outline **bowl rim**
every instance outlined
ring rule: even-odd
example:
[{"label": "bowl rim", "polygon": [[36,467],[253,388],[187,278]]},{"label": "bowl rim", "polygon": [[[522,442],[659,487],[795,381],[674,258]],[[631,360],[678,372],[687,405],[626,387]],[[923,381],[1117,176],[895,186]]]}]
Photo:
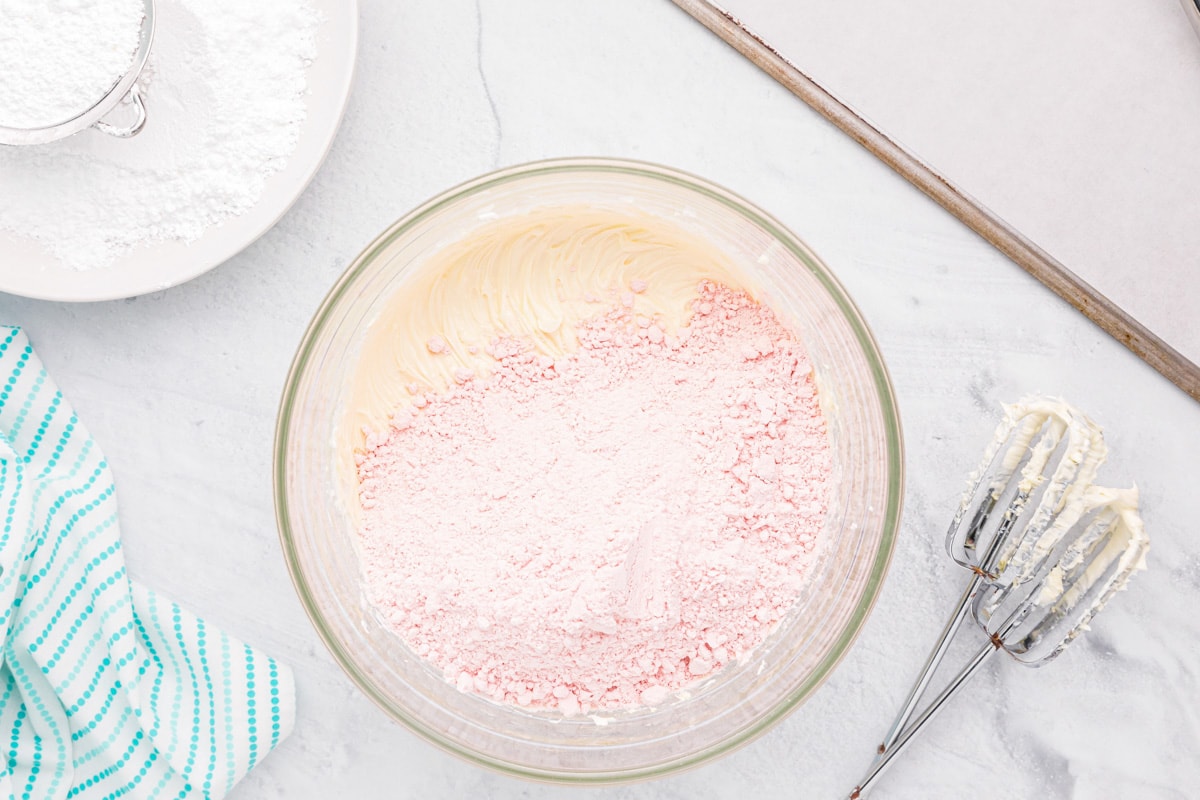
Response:
[{"label": "bowl rim", "polygon": [[[660,777],[704,764],[748,744],[769,731],[819,688],[850,651],[876,602],[891,563],[900,526],[905,484],[903,436],[893,385],[877,343],[864,318],[840,282],[810,248],[779,221],[739,195],[688,172],[650,162],[604,157],[567,157],[528,162],[488,172],[443,191],[406,213],[369,243],[349,264],[327,293],[302,336],[286,378],[279,405],[273,447],[273,492],[277,528],[286,566],[304,610],[331,655],[356,686],[384,712],[427,741],[464,760],[507,775],[544,782],[579,784],[615,784]],[[531,177],[568,172],[622,174],[665,181],[714,199],[763,228],[811,270],[845,315],[868,362],[883,416],[888,488],[880,541],[864,590],[832,648],[805,679],[757,721],[712,746],[657,765],[618,772],[562,772],[519,765],[466,748],[429,727],[378,689],[359,669],[355,659],[326,623],[305,575],[291,530],[287,492],[287,448],[293,407],[299,388],[299,379],[309,363],[316,342],[330,314],[368,263],[414,225],[459,199],[491,187]]]}]

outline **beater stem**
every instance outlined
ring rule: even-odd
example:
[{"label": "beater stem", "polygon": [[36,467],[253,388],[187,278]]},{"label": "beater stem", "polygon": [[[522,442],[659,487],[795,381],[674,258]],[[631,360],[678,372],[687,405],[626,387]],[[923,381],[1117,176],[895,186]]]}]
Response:
[{"label": "beater stem", "polygon": [[950,682],[947,686],[893,745],[889,750],[876,760],[855,789],[848,796],[848,800],[859,800],[871,787],[896,756],[903,752],[923,727],[946,703],[1000,647],[1000,639],[996,637],[986,643],[971,661]]},{"label": "beater stem", "polygon": [[879,760],[886,753],[903,731],[949,647],[953,636],[967,615],[970,600],[978,589],[983,577],[977,573],[971,580],[946,624],[937,642],[927,658],[918,678],[878,749],[875,761]]}]

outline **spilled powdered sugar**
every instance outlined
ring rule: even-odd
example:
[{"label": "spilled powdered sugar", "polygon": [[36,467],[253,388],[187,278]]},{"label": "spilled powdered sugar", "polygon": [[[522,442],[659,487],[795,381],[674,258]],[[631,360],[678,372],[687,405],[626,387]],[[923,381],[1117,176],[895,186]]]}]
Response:
[{"label": "spilled powdered sugar", "polygon": [[37,240],[52,254],[77,270],[102,267],[138,244],[166,241],[192,242],[210,228],[250,209],[260,199],[267,179],[281,169],[295,149],[306,113],[306,69],[316,55],[315,35],[321,19],[308,0],[158,0],[155,41],[142,80],[149,116],[144,130],[132,139],[120,140],[89,130],[63,141],[34,147],[0,148],[0,231]]}]

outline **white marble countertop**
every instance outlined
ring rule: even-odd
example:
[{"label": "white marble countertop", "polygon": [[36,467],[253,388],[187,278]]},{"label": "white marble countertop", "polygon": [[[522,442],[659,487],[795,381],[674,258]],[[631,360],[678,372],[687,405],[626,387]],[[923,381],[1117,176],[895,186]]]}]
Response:
[{"label": "white marble countertop", "polygon": [[[1200,545],[1189,509],[1200,448],[1200,407],[665,0],[574,4],[537,0],[483,3],[363,1],[358,78],[343,128],[323,170],[284,221],[245,252],[202,278],[166,292],[112,304],[58,305],[0,296],[0,322],[21,326],[114,465],[130,574],[292,665],[298,680],[299,719],[294,734],[234,791],[234,798],[553,797],[572,795],[611,798],[837,797],[854,785],[964,580],[942,552],[944,531],[967,472],[974,468],[1002,403],[1034,390],[1064,395],[1104,424],[1112,455],[1103,475],[1111,484],[1138,482],[1153,546],[1149,571],[1098,618],[1093,630],[1056,662],[1036,672],[1001,659],[987,669],[888,774],[876,797],[1185,798],[1200,784]],[[905,428],[907,489],[903,528],[891,573],[862,635],[831,679],[812,699],[763,738],[714,764],[656,782],[609,789],[572,790],[503,778],[445,755],[393,722],[357,691],[328,655],[301,609],[283,565],[273,519],[270,460],[276,405],[295,345],[326,289],[358,250],[395,218],[434,193],[495,166],[561,155],[611,155],[659,161],[722,183],[775,214],[807,240],[847,285],[880,341],[894,380]]]}]

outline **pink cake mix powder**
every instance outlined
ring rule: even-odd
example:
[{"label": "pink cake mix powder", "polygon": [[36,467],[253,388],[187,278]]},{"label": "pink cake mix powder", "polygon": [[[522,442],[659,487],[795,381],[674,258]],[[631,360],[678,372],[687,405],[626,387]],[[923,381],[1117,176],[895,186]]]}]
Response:
[{"label": "pink cake mix powder", "polygon": [[795,602],[811,564],[827,509],[831,470],[830,450],[806,352],[770,310],[737,291],[706,283],[699,290],[690,324],[675,336],[620,304],[580,326],[578,351],[555,360],[535,353],[524,341],[494,340],[495,371],[485,379],[463,374],[449,391],[418,396],[414,410],[397,413],[390,430],[371,435],[359,462],[362,517],[359,531],[367,596],[401,638],[461,689],[523,706],[556,708],[567,714],[662,703],[672,692],[713,673],[759,645]]}]

